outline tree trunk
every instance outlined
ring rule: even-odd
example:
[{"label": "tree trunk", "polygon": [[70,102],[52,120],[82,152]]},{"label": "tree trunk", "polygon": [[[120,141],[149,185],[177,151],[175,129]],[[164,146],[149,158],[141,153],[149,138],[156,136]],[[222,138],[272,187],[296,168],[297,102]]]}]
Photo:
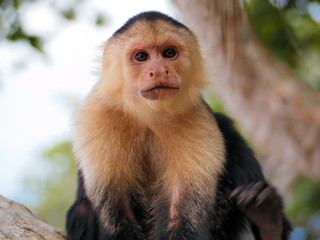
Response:
[{"label": "tree trunk", "polygon": [[46,223],[42,220],[33,212],[24,206],[18,203],[8,199],[0,195],[0,239],[3,240],[29,240],[33,239],[40,240],[44,239],[49,240],[61,240],[66,239],[65,235],[62,231],[58,230]]},{"label": "tree trunk", "polygon": [[246,133],[253,141],[255,146],[267,159],[268,173],[274,173],[274,183],[279,187],[283,187],[283,183],[289,181],[294,174],[302,174],[319,181],[320,175],[320,94],[306,85],[294,75],[288,68],[273,57],[259,42],[249,26],[245,10],[238,5],[236,0],[175,0],[180,9],[185,24],[195,32],[206,47],[206,53],[212,59],[211,68],[214,68],[212,90],[220,98],[228,112],[241,126]]}]

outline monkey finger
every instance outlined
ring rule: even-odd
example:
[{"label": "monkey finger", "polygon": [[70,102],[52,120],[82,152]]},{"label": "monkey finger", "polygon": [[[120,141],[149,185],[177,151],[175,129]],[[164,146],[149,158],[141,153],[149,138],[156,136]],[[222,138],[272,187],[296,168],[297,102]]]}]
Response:
[{"label": "monkey finger", "polygon": [[248,186],[243,193],[243,198],[241,201],[241,205],[242,203],[243,207],[249,207],[249,205],[254,203],[256,201],[256,197],[260,194],[258,193],[263,190],[265,184],[261,181],[253,185],[248,185]]},{"label": "monkey finger", "polygon": [[275,191],[272,187],[268,187],[266,188],[260,192],[260,193],[257,197],[256,202],[256,206],[259,206],[264,203],[267,199],[273,197],[271,196],[276,196]]},{"label": "monkey finger", "polygon": [[237,204],[243,208],[245,208],[249,206],[250,204],[254,203],[257,196],[258,196],[259,192],[263,190],[263,188],[267,185],[262,181],[260,181],[254,184],[251,184],[244,186],[237,187],[231,194],[230,197],[236,200]]},{"label": "monkey finger", "polygon": [[248,193],[248,189],[250,189],[253,185],[254,184],[250,184],[246,186],[245,185],[237,187],[231,194],[230,197],[236,201],[236,204],[240,206],[241,208],[245,208],[247,200],[245,200],[249,197]]},{"label": "monkey finger", "polygon": [[266,189],[266,184],[262,181],[260,181],[256,183],[249,187],[248,188],[248,194],[252,196],[258,196],[259,192],[261,192],[265,187]]},{"label": "monkey finger", "polygon": [[247,186],[241,185],[243,186],[239,186],[233,190],[229,197],[232,199],[237,200],[235,199],[239,198],[240,194],[243,192],[246,187]]},{"label": "monkey finger", "polygon": [[266,188],[269,186],[263,181],[260,181],[256,183],[249,189],[248,190],[248,195],[250,195],[250,199],[255,200],[256,200],[256,197],[258,197],[260,193],[261,192]]}]

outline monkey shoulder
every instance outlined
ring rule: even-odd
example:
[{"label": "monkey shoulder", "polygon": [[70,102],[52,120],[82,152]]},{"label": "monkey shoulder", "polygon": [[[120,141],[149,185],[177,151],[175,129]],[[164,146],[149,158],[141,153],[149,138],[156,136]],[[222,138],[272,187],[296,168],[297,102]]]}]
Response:
[{"label": "monkey shoulder", "polygon": [[256,158],[254,153],[244,139],[235,128],[232,120],[226,116],[220,113],[212,112],[212,114],[216,120],[218,126],[223,136],[225,145],[225,152],[226,162],[224,174],[231,180],[234,186],[245,185],[249,184],[253,182],[264,181],[264,177],[262,172],[261,167]]},{"label": "monkey shoulder", "polygon": [[212,235],[218,239],[239,239],[244,234],[252,234],[256,236],[257,228],[250,223],[244,211],[242,211],[230,197],[230,195],[236,187],[260,181],[264,181],[264,177],[260,166],[251,149],[243,138],[235,128],[232,120],[228,117],[220,113],[216,113],[209,109],[215,119],[224,139],[225,149],[225,170],[220,174],[213,214],[212,218],[214,222],[212,230]]},{"label": "monkey shoulder", "polygon": [[[275,189],[265,181],[261,168],[252,150],[234,127],[231,119],[220,113],[215,113],[211,111],[224,138],[226,153],[225,152],[226,159],[225,170],[221,175],[218,185],[214,215],[221,217],[215,219],[221,219],[221,223],[215,229],[215,233],[219,239],[238,239],[238,236],[231,235],[237,232],[248,233],[248,228],[251,229],[254,239],[260,239],[259,234],[260,230],[270,231],[270,229],[278,230],[282,228],[281,239],[288,239],[290,234],[291,228],[290,222],[286,218],[283,213],[282,199]],[[244,202],[249,205],[243,205]]]}]

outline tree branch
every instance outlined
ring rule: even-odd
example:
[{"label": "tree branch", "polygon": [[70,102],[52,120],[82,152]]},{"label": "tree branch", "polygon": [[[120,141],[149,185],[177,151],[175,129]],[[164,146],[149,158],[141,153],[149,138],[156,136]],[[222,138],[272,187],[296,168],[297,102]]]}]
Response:
[{"label": "tree branch", "polygon": [[[292,73],[285,65],[274,58],[260,43],[249,26],[245,9],[238,6],[237,1],[201,0],[197,1],[189,0],[175,0],[181,11],[184,21],[199,37],[206,46],[208,54],[214,63],[214,80],[212,87],[215,94],[221,99],[229,113],[234,117],[248,135],[253,140],[255,145],[269,160],[269,173],[280,171],[281,180],[276,180],[278,186],[285,181],[289,181],[294,173],[305,175],[320,182],[320,150],[319,146],[320,138],[320,97],[319,93],[307,86]],[[282,174],[283,170],[287,174]]]},{"label": "tree branch", "polygon": [[26,240],[35,239],[39,240],[43,239],[50,240],[61,240],[66,239],[65,234],[61,231],[48,224],[42,220],[33,212],[24,206],[18,203],[8,199],[0,195],[0,239],[5,240],[21,240],[25,239]]}]

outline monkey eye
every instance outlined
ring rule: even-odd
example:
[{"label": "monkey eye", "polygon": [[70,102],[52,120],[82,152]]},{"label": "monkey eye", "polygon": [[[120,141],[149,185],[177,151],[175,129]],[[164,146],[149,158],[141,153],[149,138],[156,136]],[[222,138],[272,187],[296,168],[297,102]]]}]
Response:
[{"label": "monkey eye", "polygon": [[167,49],[162,53],[162,55],[163,57],[168,58],[172,58],[176,56],[177,54],[176,50],[171,48]]},{"label": "monkey eye", "polygon": [[135,60],[139,61],[137,62],[142,62],[147,60],[149,56],[146,52],[138,52],[135,56]]}]

